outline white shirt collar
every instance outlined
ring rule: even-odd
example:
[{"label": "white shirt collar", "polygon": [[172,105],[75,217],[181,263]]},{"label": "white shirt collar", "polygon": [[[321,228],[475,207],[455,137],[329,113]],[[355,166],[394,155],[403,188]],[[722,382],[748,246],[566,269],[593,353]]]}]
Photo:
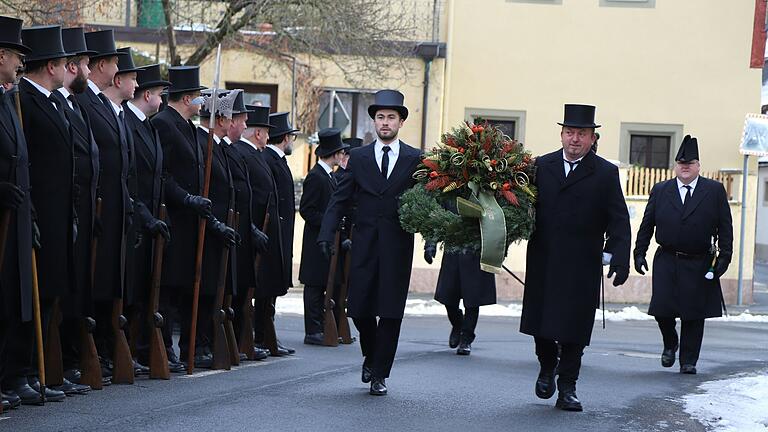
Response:
[{"label": "white shirt collar", "polygon": [[72,93],[65,87],[61,87],[57,89],[58,92],[63,95],[66,100]]},{"label": "white shirt collar", "polygon": [[231,145],[232,143],[232,142],[228,136],[224,136],[222,139],[226,144]]},{"label": "white shirt collar", "polygon": [[574,161],[570,161],[566,156],[565,151],[564,149],[562,152],[562,157],[564,161],[568,161],[572,163],[580,163],[581,161],[585,156],[583,156],[580,158]]},{"label": "white shirt collar", "polygon": [[26,80],[31,84],[40,92],[47,98],[49,98],[51,94],[51,92],[34,81],[27,77],[22,77]]},{"label": "white shirt collar", "polygon": [[[396,140],[389,144],[390,152],[390,157],[395,157],[395,158],[399,155],[400,147],[400,140],[396,138]],[[375,144],[375,150],[377,153],[381,153],[384,145],[378,137]]]},{"label": "white shirt collar", "polygon": [[241,136],[240,141],[244,142],[249,145],[255,149],[260,151],[260,149],[254,143],[247,139]]},{"label": "white shirt collar", "polygon": [[123,110],[122,106],[114,103],[111,99],[109,99],[112,107],[116,114],[116,115],[120,116],[119,115]]},{"label": "white shirt collar", "polygon": [[141,110],[129,101],[125,103],[131,111],[136,115],[139,120],[139,121],[143,122],[147,117]]},{"label": "white shirt collar", "polygon": [[90,88],[93,93],[98,96],[101,92],[101,90],[94,82],[89,79],[87,82],[88,84],[88,88]]},{"label": "white shirt collar", "polygon": [[270,148],[277,153],[280,158],[284,158],[285,157],[285,153],[279,148],[272,144],[268,144],[267,147]]},{"label": "white shirt collar", "polygon": [[326,163],[321,159],[318,159],[317,162],[326,172],[326,173],[330,175],[333,171],[333,169]]},{"label": "white shirt collar", "polygon": [[[689,183],[688,186],[691,186],[691,194],[695,190],[699,177],[698,175],[694,180]],[[679,190],[682,190],[685,185],[681,182],[679,178],[676,179],[677,185]]]}]

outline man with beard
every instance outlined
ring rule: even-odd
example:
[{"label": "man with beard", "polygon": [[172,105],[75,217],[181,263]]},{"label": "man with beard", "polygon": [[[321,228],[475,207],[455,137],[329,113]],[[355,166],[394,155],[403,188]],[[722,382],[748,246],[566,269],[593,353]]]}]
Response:
[{"label": "man with beard", "polygon": [[413,235],[404,231],[400,225],[398,213],[399,196],[416,183],[412,176],[420,162],[420,151],[399,140],[398,133],[408,115],[408,109],[403,105],[404,95],[396,90],[383,90],[376,93],[374,102],[367,110],[374,123],[378,138],[374,143],[351,151],[345,173],[333,195],[324,216],[317,242],[327,259],[334,253],[332,243],[341,219],[355,202],[355,224],[352,231],[355,251],[352,260],[349,283],[348,312],[360,334],[360,344],[364,360],[362,367],[362,382],[370,384],[370,395],[387,395],[386,380],[389,376],[395,357],[409,286],[413,252]]}]

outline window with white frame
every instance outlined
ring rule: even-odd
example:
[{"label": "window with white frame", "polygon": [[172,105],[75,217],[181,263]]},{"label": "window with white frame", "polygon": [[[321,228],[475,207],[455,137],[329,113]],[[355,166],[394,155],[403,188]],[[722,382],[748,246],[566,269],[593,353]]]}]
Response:
[{"label": "window with white frame", "polygon": [[619,158],[621,162],[640,167],[669,169],[673,165],[673,161],[678,145],[682,140],[683,134],[683,125],[675,124],[634,123],[622,122],[620,127]]},{"label": "window with white frame", "polygon": [[368,106],[374,102],[374,92],[329,89],[323,92],[320,99],[320,114],[318,122],[318,129],[331,127],[340,129],[344,138],[350,137],[361,138],[364,144],[368,144],[374,141],[376,137],[374,124],[367,111]]}]

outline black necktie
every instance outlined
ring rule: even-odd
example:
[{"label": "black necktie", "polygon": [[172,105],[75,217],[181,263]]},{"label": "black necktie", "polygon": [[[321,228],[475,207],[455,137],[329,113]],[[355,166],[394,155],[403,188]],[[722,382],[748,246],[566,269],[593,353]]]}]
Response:
[{"label": "black necktie", "polygon": [[383,176],[385,180],[388,178],[388,174],[389,160],[388,153],[391,149],[390,147],[386,145],[382,147],[383,154],[382,156],[381,167],[381,171]]},{"label": "black necktie", "polygon": [[684,207],[687,205],[692,195],[692,186],[688,185],[684,185],[683,188],[687,189],[683,203]]},{"label": "black necktie", "polygon": [[71,93],[67,98],[71,104],[72,106],[73,111],[82,119],[83,119],[81,110],[74,97]]},{"label": "black necktie", "polygon": [[48,98],[55,106],[55,108],[58,114],[66,128],[67,129],[69,129],[70,125],[64,113],[63,108],[60,103],[60,102],[55,96],[52,92]]},{"label": "black necktie", "polygon": [[567,173],[566,172],[566,177],[573,171],[580,162],[581,161],[578,161],[572,162],[565,159],[562,159],[569,165],[569,169]]}]

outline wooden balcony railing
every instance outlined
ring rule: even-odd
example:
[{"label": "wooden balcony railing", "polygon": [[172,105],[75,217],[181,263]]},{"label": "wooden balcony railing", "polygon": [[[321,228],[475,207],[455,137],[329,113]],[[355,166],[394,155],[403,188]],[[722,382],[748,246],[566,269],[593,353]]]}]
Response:
[{"label": "wooden balcony railing", "polygon": [[[636,167],[632,167],[627,171],[626,195],[631,196],[645,196],[649,195],[651,188],[658,182],[674,178],[674,171],[670,169]],[[700,175],[720,182],[725,186],[729,201],[733,199],[734,174],[730,172],[715,171],[707,172],[702,171]]]}]

